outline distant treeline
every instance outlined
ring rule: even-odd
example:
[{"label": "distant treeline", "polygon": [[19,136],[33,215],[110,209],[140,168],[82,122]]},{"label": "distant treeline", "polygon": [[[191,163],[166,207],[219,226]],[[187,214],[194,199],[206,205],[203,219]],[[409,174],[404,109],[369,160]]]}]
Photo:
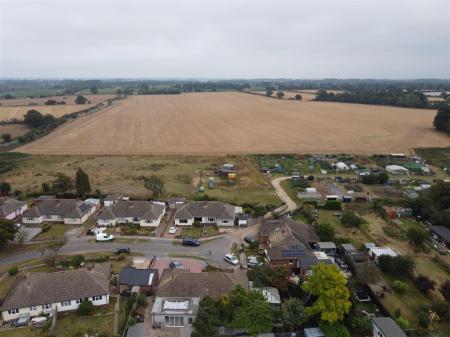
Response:
[{"label": "distant treeline", "polygon": [[358,90],[340,93],[327,92],[326,90],[319,90],[315,98],[316,101],[324,101],[339,102],[384,105],[417,108],[425,108],[429,107],[428,99],[425,94],[415,91],[391,90]]}]

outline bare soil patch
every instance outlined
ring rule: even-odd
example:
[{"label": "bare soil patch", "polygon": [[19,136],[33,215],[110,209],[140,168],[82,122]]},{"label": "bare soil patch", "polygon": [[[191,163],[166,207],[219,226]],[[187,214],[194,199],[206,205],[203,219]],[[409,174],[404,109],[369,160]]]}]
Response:
[{"label": "bare soil patch", "polygon": [[281,100],[234,92],[215,93],[197,93],[177,95],[162,95],[132,96],[113,107],[65,124],[49,135],[22,147],[18,151],[37,154],[133,154],[138,155],[147,154],[215,155],[249,153],[339,153],[345,152],[357,154],[399,152],[406,152],[415,147],[450,146],[450,137],[434,130],[432,124],[436,110],[400,108],[383,106],[322,102]]},{"label": "bare soil patch", "polygon": [[5,134],[11,134],[12,138],[15,138],[20,136],[24,134],[29,130],[27,126],[20,124],[9,124],[5,125],[0,125],[0,135]]}]

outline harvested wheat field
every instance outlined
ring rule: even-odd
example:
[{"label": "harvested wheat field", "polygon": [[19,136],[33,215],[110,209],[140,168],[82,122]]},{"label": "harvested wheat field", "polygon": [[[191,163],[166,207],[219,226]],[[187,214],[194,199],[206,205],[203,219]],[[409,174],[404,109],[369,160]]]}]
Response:
[{"label": "harvested wheat field", "polygon": [[[25,106],[36,105],[41,106],[46,104],[44,103],[51,99],[59,102],[64,101],[68,105],[75,105],[75,101],[76,95],[69,95],[65,96],[52,96],[44,98],[27,98],[5,99],[0,99],[0,106]],[[86,98],[93,104],[97,104],[106,100],[111,99],[115,97],[115,95],[99,94],[97,95],[82,95]]]},{"label": "harvested wheat field", "polygon": [[5,134],[9,134],[14,138],[18,137],[24,134],[29,130],[28,127],[22,124],[7,124],[5,125],[0,125],[0,135]]},{"label": "harvested wheat field", "polygon": [[22,147],[18,151],[37,154],[182,154],[193,155],[255,153],[339,153],[344,152],[358,154],[396,152],[406,152],[413,147],[450,146],[450,137],[434,130],[431,124],[436,113],[432,110],[398,108],[392,107],[324,102],[278,100],[237,92],[216,93],[196,93],[177,95],[162,95],[132,96],[112,107],[78,119],[66,124],[47,136]]},{"label": "harvested wheat field", "polygon": [[0,121],[7,121],[15,119],[19,120],[23,120],[23,116],[28,112],[26,111],[33,109],[38,111],[43,114],[50,114],[56,117],[60,117],[64,115],[83,110],[95,106],[92,104],[85,104],[81,105],[64,105],[42,106],[26,106],[4,107],[0,107]]}]

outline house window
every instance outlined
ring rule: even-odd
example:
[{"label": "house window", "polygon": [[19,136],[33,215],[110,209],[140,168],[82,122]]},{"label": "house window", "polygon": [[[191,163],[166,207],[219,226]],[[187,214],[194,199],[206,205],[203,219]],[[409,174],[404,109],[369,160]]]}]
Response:
[{"label": "house window", "polygon": [[34,219],[35,218],[27,217],[26,220],[29,221],[33,221]]},{"label": "house window", "polygon": [[15,314],[19,313],[19,309],[10,309],[9,311],[8,309],[8,314]]},{"label": "house window", "polygon": [[192,325],[193,323],[193,318],[189,318],[188,321],[189,325]]},{"label": "house window", "polygon": [[229,220],[222,220],[222,223],[228,224],[229,222]]},{"label": "house window", "polygon": [[135,222],[139,222],[139,218],[135,217],[131,219],[133,220],[131,221]]},{"label": "house window", "polygon": [[51,309],[51,304],[44,304],[43,307],[44,310],[47,310]]},{"label": "house window", "polygon": [[165,316],[165,325],[168,327],[180,327],[184,326],[184,317],[180,316]]},{"label": "house window", "polygon": [[30,309],[30,311],[36,311],[37,310],[37,306],[31,306]]},{"label": "house window", "polygon": [[153,221],[151,220],[146,220],[145,223],[153,223]]},{"label": "house window", "polygon": [[78,304],[82,303],[82,299],[81,298],[76,300],[76,304]]},{"label": "house window", "polygon": [[188,223],[188,220],[186,219],[179,219],[179,223]]},{"label": "house window", "polygon": [[208,221],[211,222],[215,221],[215,218],[214,217],[210,217],[209,216]]},{"label": "house window", "polygon": [[62,307],[66,306],[70,306],[71,305],[71,301],[63,301],[62,303],[61,301],[61,306],[64,306]]},{"label": "house window", "polygon": [[93,299],[93,301],[98,301],[102,300],[103,296],[94,296]]}]

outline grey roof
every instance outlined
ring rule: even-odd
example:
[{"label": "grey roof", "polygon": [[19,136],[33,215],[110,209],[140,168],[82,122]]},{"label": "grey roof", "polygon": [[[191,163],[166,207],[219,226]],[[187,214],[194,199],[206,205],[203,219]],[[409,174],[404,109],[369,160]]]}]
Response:
[{"label": "grey roof", "polygon": [[319,238],[313,226],[311,225],[296,221],[286,217],[275,220],[263,220],[259,230],[259,234],[263,236],[269,236],[273,231],[282,229],[284,228],[290,231],[295,238],[304,243],[307,244],[319,241]]},{"label": "grey roof", "polygon": [[341,246],[344,251],[349,253],[350,252],[355,252],[357,251],[355,247],[351,244],[341,244]]},{"label": "grey roof", "polygon": [[235,219],[235,209],[233,205],[228,204],[218,201],[193,201],[189,202],[178,210],[175,215],[175,218],[180,219],[191,219],[195,217],[213,217],[221,219]]},{"label": "grey roof", "polygon": [[443,239],[448,242],[450,242],[450,230],[448,227],[440,226],[431,226],[429,227],[432,232],[436,234]]},{"label": "grey roof", "polygon": [[88,213],[92,206],[91,204],[86,204],[79,200],[75,199],[64,199],[48,198],[44,198],[38,203],[30,209],[24,212],[23,217],[38,217],[42,215],[58,215],[64,217],[78,218],[83,216]]},{"label": "grey roof", "polygon": [[13,199],[5,198],[0,198],[0,217],[5,217],[16,211],[24,206],[27,203]]},{"label": "grey roof", "polygon": [[104,199],[104,201],[118,201],[122,199],[122,196],[120,195],[107,195]]},{"label": "grey roof", "polygon": [[321,329],[317,327],[312,327],[314,328],[308,328],[304,329],[304,336],[307,337],[323,337],[325,336]]},{"label": "grey roof", "polygon": [[313,255],[312,250],[304,244],[296,239],[292,237],[291,238],[287,238],[281,242],[276,246],[267,249],[267,255],[270,260],[284,260],[297,259],[303,256],[309,256]]},{"label": "grey roof", "polygon": [[11,309],[22,308],[60,302],[67,300],[71,300],[109,294],[109,285],[111,265],[109,262],[103,265],[97,265],[93,270],[84,269],[72,270],[49,273],[29,273],[18,283],[9,292],[0,309],[3,311]]},{"label": "grey roof", "polygon": [[118,218],[137,218],[149,220],[156,220],[163,214],[164,210],[164,205],[154,204],[148,201],[135,201],[121,200],[103,209],[98,216],[98,219],[105,220],[112,220]]},{"label": "grey roof", "polygon": [[406,337],[406,335],[390,317],[377,317],[372,319],[373,322],[384,335],[386,337]]},{"label": "grey roof", "polygon": [[121,271],[119,275],[119,279],[118,283],[121,285],[136,286],[149,286],[155,284],[158,273],[158,270],[154,269],[138,269],[131,267],[124,267]]},{"label": "grey roof", "polygon": [[261,287],[251,289],[262,293],[268,303],[273,304],[281,304],[281,298],[278,289],[273,287]]},{"label": "grey roof", "polygon": [[333,264],[333,262],[330,258],[324,259],[319,259],[314,255],[310,256],[303,256],[298,259],[299,265],[299,267],[303,269],[304,270],[308,270],[312,269],[313,266],[320,263],[327,264]]}]

